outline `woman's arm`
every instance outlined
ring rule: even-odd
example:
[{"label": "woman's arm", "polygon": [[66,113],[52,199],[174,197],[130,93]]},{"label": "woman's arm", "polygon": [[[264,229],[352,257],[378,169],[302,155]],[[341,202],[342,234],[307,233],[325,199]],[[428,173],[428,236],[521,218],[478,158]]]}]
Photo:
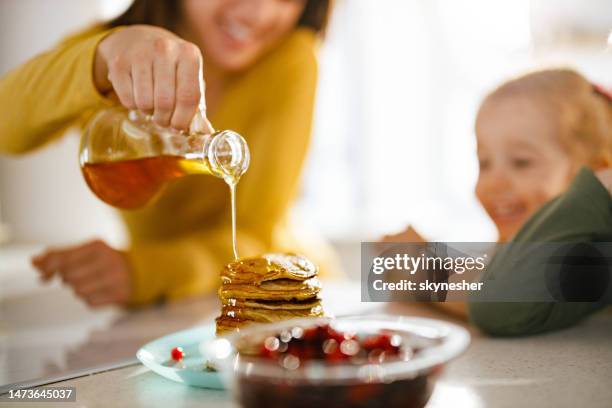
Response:
[{"label": "woman's arm", "polygon": [[[533,216],[519,231],[512,244],[536,242],[587,242],[610,241],[612,237],[612,203],[609,190],[604,186],[611,185],[609,171],[605,171],[596,176],[584,167],[579,173],[566,193],[546,205]],[[600,303],[581,302],[479,302],[474,299],[469,303],[469,318],[484,331],[492,335],[509,336],[533,334],[563,328],[574,324],[604,306]],[[510,291],[519,281],[522,288],[535,288],[542,280],[543,268],[540,257],[522,257],[517,263],[517,254],[511,249],[504,248],[492,260],[483,279],[494,279]]]},{"label": "woman's arm", "polygon": [[92,69],[98,43],[113,31],[94,30],[68,40],[55,48],[32,59],[5,75],[0,81],[0,152],[16,154],[27,152],[42,145],[61,133],[78,119],[84,112],[106,101],[98,91],[92,77]]},{"label": "woman's arm", "polygon": [[69,39],[55,48],[34,58],[10,72],[0,80],[0,152],[19,154],[29,151],[41,145],[61,133],[87,111],[109,102],[104,96],[112,91],[118,96],[122,105],[129,109],[136,109],[153,114],[153,120],[163,126],[170,126],[180,129],[187,129],[198,106],[204,111],[201,55],[197,46],[181,39],[169,31],[153,26],[138,25],[102,31],[95,29]]}]

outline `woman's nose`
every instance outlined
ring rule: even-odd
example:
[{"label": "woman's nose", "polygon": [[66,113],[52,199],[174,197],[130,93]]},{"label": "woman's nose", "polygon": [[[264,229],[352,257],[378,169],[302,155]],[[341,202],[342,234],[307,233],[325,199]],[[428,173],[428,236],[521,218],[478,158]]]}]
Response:
[{"label": "woman's nose", "polygon": [[274,14],[274,3],[279,0],[240,0],[240,6],[235,10],[237,11],[236,16],[242,23],[248,24],[253,28],[255,28],[265,24],[273,18]]}]

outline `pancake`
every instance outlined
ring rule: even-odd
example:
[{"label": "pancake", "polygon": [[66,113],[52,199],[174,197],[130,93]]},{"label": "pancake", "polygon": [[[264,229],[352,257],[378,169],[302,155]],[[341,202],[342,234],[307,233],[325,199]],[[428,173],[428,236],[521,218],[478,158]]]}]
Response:
[{"label": "pancake", "polygon": [[239,284],[241,285],[229,284],[222,285],[218,293],[222,301],[225,299],[241,299],[274,300],[303,300],[315,297],[320,291],[321,286],[317,276],[303,281],[296,281],[288,279],[279,279],[271,281],[265,281],[259,285]]},{"label": "pancake", "polygon": [[318,269],[313,263],[303,256],[294,254],[276,254],[272,253],[257,257],[244,258],[228,264],[223,270],[221,274],[223,284],[242,284],[259,285],[263,282],[280,279],[286,279],[302,281],[313,277],[317,275]]},{"label": "pancake", "polygon": [[274,301],[251,299],[226,299],[222,300],[222,305],[229,307],[256,308],[272,310],[292,310],[309,309],[321,304],[321,299],[318,297],[311,298],[297,301],[286,301],[284,300]]},{"label": "pancake", "polygon": [[220,316],[216,318],[216,335],[220,335],[234,331],[247,324],[250,322],[237,319],[224,316]]},{"label": "pancake", "polygon": [[299,310],[272,310],[253,308],[236,308],[226,307],[222,308],[221,314],[216,320],[216,333],[219,335],[230,332],[253,323],[271,323],[294,318],[313,317],[319,317],[324,315],[324,310],[320,304],[312,308]]},{"label": "pancake", "polygon": [[252,308],[241,308],[223,307],[220,316],[240,320],[255,322],[275,322],[288,319],[323,315],[323,309],[320,304],[308,309],[286,310],[275,310]]},{"label": "pancake", "polygon": [[266,254],[260,257],[245,258],[228,264],[221,273],[222,284],[218,292],[222,305],[221,315],[216,319],[217,334],[222,334],[236,330],[248,324],[275,322],[288,319],[324,315],[319,296],[321,286],[317,277],[318,269],[314,264],[304,257],[296,254]]}]

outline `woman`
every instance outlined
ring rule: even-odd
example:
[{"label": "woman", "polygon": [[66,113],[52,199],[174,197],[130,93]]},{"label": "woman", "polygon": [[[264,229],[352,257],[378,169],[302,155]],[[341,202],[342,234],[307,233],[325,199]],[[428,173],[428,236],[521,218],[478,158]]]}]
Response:
[{"label": "woman", "polygon": [[[154,121],[163,126],[187,129],[203,95],[207,105],[207,117],[219,129],[232,128],[246,137],[252,153],[251,167],[238,186],[238,250],[244,256],[271,250],[297,249],[287,228],[286,215],[295,193],[309,141],[316,81],[315,48],[318,36],[325,28],[330,6],[328,0],[136,0],[124,14],[107,24],[77,35],[9,73],[0,82],[0,151],[18,154],[40,147],[111,100],[115,95],[123,106],[152,114]],[[171,184],[156,202],[140,210],[121,213],[131,237],[131,248],[123,253],[98,240],[70,248],[51,250],[34,258],[33,262],[45,280],[57,274],[91,306],[110,304],[141,304],[206,292],[217,287],[218,271],[231,257],[227,186],[222,181],[206,176],[190,176]],[[205,79],[205,96],[200,93],[200,71]]]}]

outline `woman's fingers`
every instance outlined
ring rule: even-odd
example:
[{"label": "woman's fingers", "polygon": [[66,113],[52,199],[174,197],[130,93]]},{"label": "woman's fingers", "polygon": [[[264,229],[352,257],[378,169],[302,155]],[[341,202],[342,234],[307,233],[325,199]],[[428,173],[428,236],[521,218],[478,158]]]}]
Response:
[{"label": "woman's fingers", "polygon": [[108,278],[98,270],[94,272],[92,269],[89,270],[93,273],[81,275],[81,279],[77,280],[70,284],[75,292],[79,297],[86,298],[96,293],[106,291],[114,286],[114,282]]},{"label": "woman's fingers", "polygon": [[175,100],[175,66],[171,63],[167,61],[158,61],[154,63],[154,112],[153,119],[158,125],[166,127],[170,125],[171,118],[174,110]]},{"label": "woman's fingers", "polygon": [[44,280],[56,274],[60,275],[64,283],[72,287],[76,295],[92,306],[98,306],[106,304],[125,304],[129,299],[131,288],[129,265],[127,259],[123,253],[114,249],[103,242],[96,240],[74,247],[52,250],[33,258],[32,262],[35,267],[40,270]]},{"label": "woman's fingers", "polygon": [[164,38],[155,40],[154,45],[153,74],[154,80],[154,113],[153,118],[156,123],[162,126],[169,126],[175,105],[176,69],[176,54],[174,50],[174,41]]},{"label": "woman's fingers", "polygon": [[60,270],[59,272],[64,283],[75,286],[83,284],[94,279],[98,281],[105,276],[105,265],[103,262],[91,260],[83,263],[79,265],[75,265],[72,267]]},{"label": "woman's fingers", "polygon": [[52,250],[46,252],[33,258],[32,263],[41,273],[43,279],[47,280],[55,274],[63,270],[72,269],[87,261],[89,257],[94,257],[96,252],[95,247],[100,244],[94,241],[74,247]]},{"label": "woman's fingers", "polygon": [[190,43],[184,43],[180,45],[176,77],[176,105],[171,120],[171,126],[176,129],[188,129],[191,121],[198,107],[201,98],[200,87],[200,69],[201,57],[199,49],[194,45]]},{"label": "woman's fingers", "polygon": [[[100,42],[96,49],[94,73],[94,81],[99,90],[105,93],[109,91],[109,82],[122,105],[129,109],[138,109],[147,113],[153,113],[153,121],[159,125],[184,130],[188,129],[200,102],[203,102],[202,57],[198,47],[161,28],[142,25],[134,25],[110,34]],[[210,124],[205,117],[199,129],[212,130]]]},{"label": "woman's fingers", "polygon": [[115,58],[109,67],[109,72],[108,77],[122,105],[129,109],[135,109],[136,105],[134,99],[131,70],[132,64],[129,58],[120,55]]},{"label": "woman's fingers", "polygon": [[123,292],[117,291],[100,291],[92,294],[88,296],[85,300],[89,306],[93,307],[97,307],[105,305],[116,304],[123,304],[127,302],[127,296],[123,296]]},{"label": "woman's fingers", "polygon": [[47,269],[45,266],[46,253],[42,253],[31,258],[31,262],[33,266],[37,269],[40,274],[42,281],[48,281],[52,277],[55,271]]},{"label": "woman's fingers", "polygon": [[128,301],[130,293],[130,287],[127,281],[118,276],[107,276],[103,279],[99,279],[94,281],[85,281],[74,287],[76,294],[87,302],[91,306],[99,306],[107,304],[123,304]]},{"label": "woman's fingers", "polygon": [[131,71],[134,101],[137,109],[148,114],[152,113],[154,108],[154,98],[153,91],[154,87],[153,82],[153,70],[152,63],[148,60],[144,60],[133,65]]},{"label": "woman's fingers", "polygon": [[124,303],[129,299],[129,276],[120,272],[109,258],[104,262],[99,262],[87,263],[66,271],[62,271],[62,275],[64,282],[72,287],[76,295],[81,298],[90,306],[99,306],[107,304]]}]

